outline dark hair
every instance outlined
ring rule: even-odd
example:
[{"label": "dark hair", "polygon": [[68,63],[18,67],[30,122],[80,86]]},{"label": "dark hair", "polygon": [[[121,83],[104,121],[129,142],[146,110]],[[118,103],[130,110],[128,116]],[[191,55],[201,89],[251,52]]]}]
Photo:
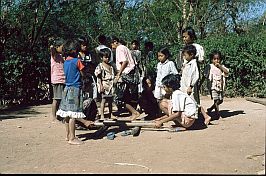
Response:
[{"label": "dark hair", "polygon": [[171,54],[167,47],[164,47],[160,48],[158,52],[163,53],[166,57],[167,59],[172,56],[171,55]]},{"label": "dark hair", "polygon": [[146,49],[153,50],[154,46],[153,42],[149,41],[147,42],[145,42],[144,45]]},{"label": "dark hair", "polygon": [[223,58],[223,57],[220,51],[216,50],[213,50],[210,54],[209,57],[211,62],[212,60],[214,56],[214,55],[218,55],[221,61]]},{"label": "dark hair", "polygon": [[51,54],[53,58],[56,57],[57,52],[56,49],[58,47],[62,45],[64,45],[65,41],[61,38],[57,38],[53,40],[52,43],[53,47],[50,48],[51,52]]},{"label": "dark hair", "polygon": [[180,82],[181,78],[180,75],[176,74],[170,74],[166,76],[162,79],[162,85],[164,85],[168,87],[173,89],[174,90],[178,90],[180,87]]},{"label": "dark hair", "polygon": [[65,57],[69,57],[67,56],[73,57],[77,57],[77,52],[79,45],[78,41],[74,40],[68,40],[64,45],[63,53]]},{"label": "dark hair", "polygon": [[190,37],[193,41],[196,40],[197,40],[196,34],[193,28],[191,27],[186,27],[186,28],[182,30],[182,34],[186,32],[187,32]]},{"label": "dark hair", "polygon": [[142,86],[143,90],[146,90],[148,87],[148,85],[146,81],[148,78],[151,82],[152,86],[152,90],[154,90],[154,80],[152,76],[148,75],[144,77],[143,76],[142,82]]},{"label": "dark hair", "polygon": [[111,36],[111,40],[110,38],[112,44],[114,42],[117,41],[115,42],[120,42],[119,38],[115,36]]},{"label": "dark hair", "polygon": [[190,55],[192,55],[193,54],[195,58],[197,52],[196,47],[194,45],[190,44],[191,45],[187,45],[183,48],[182,53],[186,52]]},{"label": "dark hair", "polygon": [[82,36],[79,38],[78,39],[78,40],[81,46],[82,43],[82,45],[86,45],[87,46],[88,45],[88,41],[86,37]]},{"label": "dark hair", "polygon": [[111,55],[111,51],[107,48],[102,48],[104,49],[100,49],[99,54],[100,57],[102,58],[104,56],[108,57],[110,60]]},{"label": "dark hair", "polygon": [[98,37],[98,41],[102,44],[106,44],[107,39],[105,35],[99,35]]},{"label": "dark hair", "polygon": [[134,40],[130,43],[132,44],[136,44],[134,45],[140,46],[140,42],[138,40]]}]

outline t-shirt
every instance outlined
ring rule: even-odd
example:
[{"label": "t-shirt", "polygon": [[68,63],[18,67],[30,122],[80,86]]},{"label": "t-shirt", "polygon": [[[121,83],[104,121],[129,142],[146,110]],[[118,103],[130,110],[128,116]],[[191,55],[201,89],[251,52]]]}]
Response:
[{"label": "t-shirt", "polygon": [[51,83],[54,84],[64,84],[65,82],[65,77],[63,65],[64,65],[64,60],[63,58],[59,53],[54,59],[51,55]]},{"label": "t-shirt", "polygon": [[116,64],[117,70],[120,70],[123,62],[126,61],[128,61],[128,65],[127,66],[123,71],[123,73],[127,74],[134,69],[135,65],[135,63],[131,55],[131,53],[129,49],[125,46],[121,44],[116,48]]},{"label": "t-shirt", "polygon": [[187,94],[179,90],[175,90],[172,95],[172,101],[171,99],[172,105],[172,111],[175,112],[184,112],[185,115],[189,117],[195,118],[196,119],[198,118],[197,113],[198,110],[196,102]]},{"label": "t-shirt", "polygon": [[64,63],[64,71],[66,78],[66,86],[71,86],[75,87],[80,88],[82,84],[81,83],[81,76],[80,72],[84,67],[84,66],[81,61],[81,60],[77,58],[67,57]]}]

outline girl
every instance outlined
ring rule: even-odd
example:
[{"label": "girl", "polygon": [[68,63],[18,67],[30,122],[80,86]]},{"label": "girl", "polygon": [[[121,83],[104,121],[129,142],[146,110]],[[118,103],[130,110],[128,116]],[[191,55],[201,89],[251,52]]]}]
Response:
[{"label": "girl", "polygon": [[210,60],[212,63],[208,65],[207,66],[204,71],[204,77],[202,78],[207,78],[208,80],[208,87],[210,91],[211,95],[211,99],[215,100],[214,101],[213,105],[209,108],[206,110],[210,113],[214,108],[219,119],[220,117],[219,106],[223,101],[223,94],[225,86],[225,77],[228,77],[229,69],[225,67],[225,66],[221,64],[222,56],[220,51],[216,51],[215,49],[210,55]]},{"label": "girl", "polygon": [[199,72],[196,59],[195,58],[196,53],[196,49],[194,45],[188,45],[183,48],[183,52],[182,53],[186,61],[184,64],[182,71],[181,84],[180,90],[189,95],[196,101],[200,109],[199,109],[202,114],[204,118],[204,122],[206,126],[208,125],[211,119],[211,117],[207,114],[202,106],[200,106],[199,91],[198,85],[199,77]]},{"label": "girl", "polygon": [[97,78],[98,92],[101,93],[102,100],[101,103],[100,110],[100,114],[102,121],[104,118],[104,109],[106,101],[107,99],[108,101],[109,112],[111,115],[112,111],[113,86],[113,82],[115,75],[114,70],[109,61],[111,57],[111,51],[107,48],[105,48],[100,50],[99,54],[102,60],[102,63],[101,63],[96,67],[95,74]]},{"label": "girl", "polygon": [[159,107],[156,98],[155,98],[153,93],[154,89],[154,84],[153,80],[151,76],[148,76],[143,78],[142,83],[143,90],[141,94],[138,102],[141,110],[143,109],[146,114],[148,114],[148,116],[144,118],[146,119],[149,120],[155,119],[153,118],[157,117],[159,111]]},{"label": "girl", "polygon": [[62,56],[62,52],[64,41],[65,40],[58,38],[60,39],[56,39],[50,47],[51,55],[51,80],[53,91],[52,113],[52,122],[56,122],[57,120],[56,111],[58,110],[60,102],[62,98],[62,93],[64,89],[65,85],[65,78],[63,66],[64,62],[64,60]]},{"label": "girl", "polygon": [[[85,117],[82,106],[83,106],[83,102],[81,86],[81,75],[83,75],[82,68],[83,70],[84,66],[81,62],[81,60],[77,58],[77,42],[70,40],[64,45],[64,51],[66,58],[65,62],[64,63],[64,71],[66,78],[66,86],[64,89],[62,101],[61,101],[59,109],[56,114],[64,118],[65,118],[65,123],[67,135],[66,136],[66,140],[67,138],[69,144],[73,144],[77,145],[82,144],[84,143],[77,138],[76,139],[75,132],[75,123],[76,119],[84,118]],[[88,122],[91,123],[93,122]]]},{"label": "girl", "polygon": [[163,99],[163,96],[165,92],[163,92],[162,81],[162,80],[166,75],[173,74],[178,74],[176,67],[174,63],[174,62],[169,60],[170,56],[170,54],[169,50],[165,47],[164,47],[160,49],[157,54],[158,54],[158,58],[159,62],[157,65],[157,73],[155,87],[154,95],[157,100],[160,101]]},{"label": "girl", "polygon": [[155,119],[155,126],[156,128],[160,128],[163,124],[164,123],[170,121],[174,121],[174,123],[179,124],[186,129],[193,125],[193,124],[198,117],[197,114],[197,105],[195,101],[188,95],[179,90],[180,86],[180,77],[179,75],[169,74],[162,79],[162,84],[165,91],[167,93],[170,95],[171,99],[162,103],[162,109],[165,114],[164,116],[159,118]]}]

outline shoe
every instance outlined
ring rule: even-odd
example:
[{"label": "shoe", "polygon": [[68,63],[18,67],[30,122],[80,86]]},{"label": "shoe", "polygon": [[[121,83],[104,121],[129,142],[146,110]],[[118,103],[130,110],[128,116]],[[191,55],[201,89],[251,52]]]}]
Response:
[{"label": "shoe", "polygon": [[125,130],[127,131],[123,131],[121,134],[121,136],[127,136],[132,134],[131,130]]}]

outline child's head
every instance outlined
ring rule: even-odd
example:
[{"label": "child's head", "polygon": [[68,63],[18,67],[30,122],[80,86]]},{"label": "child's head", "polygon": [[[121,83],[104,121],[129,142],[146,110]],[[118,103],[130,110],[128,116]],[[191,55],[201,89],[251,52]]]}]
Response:
[{"label": "child's head", "polygon": [[77,57],[77,53],[79,45],[78,41],[74,40],[68,40],[64,45],[63,52],[65,57],[69,57],[67,56],[73,57]]},{"label": "child's head", "polygon": [[169,58],[171,55],[170,51],[165,47],[162,47],[158,52],[158,60],[162,63],[166,61],[168,58],[169,60]]},{"label": "child's head", "polygon": [[166,76],[162,79],[162,83],[163,87],[166,92],[167,93],[172,94],[172,92],[179,89],[180,87],[180,82],[181,78],[180,75],[176,74],[170,74]]},{"label": "child's head", "polygon": [[111,52],[108,48],[104,48],[99,51],[99,55],[101,58],[103,62],[108,63],[109,63],[111,56]]},{"label": "child's head", "polygon": [[196,39],[197,40],[196,34],[193,28],[192,27],[188,27],[184,29],[183,28],[182,33],[183,41],[186,45],[189,44],[193,43]]},{"label": "child's head", "polygon": [[142,79],[142,84],[143,90],[150,90],[150,91],[154,90],[154,84],[153,80],[151,76],[147,76]]},{"label": "child's head", "polygon": [[135,40],[134,39],[131,43],[131,48],[132,50],[136,50],[139,49],[140,45],[139,41]]},{"label": "child's head", "polygon": [[57,53],[62,54],[63,50],[63,46],[65,41],[61,38],[58,38],[53,41],[51,46],[50,47],[51,53],[53,57],[57,54]]},{"label": "child's head", "polygon": [[154,46],[153,42],[149,41],[148,41],[144,43],[145,50],[146,52],[151,51],[153,50]]},{"label": "child's head", "polygon": [[102,34],[103,35],[99,35],[98,38],[98,40],[100,44],[105,45],[107,40],[106,36]]},{"label": "child's head", "polygon": [[188,62],[195,58],[197,51],[195,46],[193,45],[187,45],[183,48],[182,53],[184,57]]},{"label": "child's head", "polygon": [[211,63],[216,64],[216,63],[220,63],[222,59],[222,55],[220,51],[215,50],[213,51],[212,51],[210,55],[210,59]]},{"label": "child's head", "polygon": [[116,49],[119,45],[120,41],[118,37],[114,36],[112,36],[111,39],[111,47],[112,49]]},{"label": "child's head", "polygon": [[82,52],[86,52],[88,48],[86,47],[88,47],[88,43],[89,43],[87,39],[85,39],[87,38],[83,36],[78,39],[79,42],[79,46],[80,45],[78,50]]}]

